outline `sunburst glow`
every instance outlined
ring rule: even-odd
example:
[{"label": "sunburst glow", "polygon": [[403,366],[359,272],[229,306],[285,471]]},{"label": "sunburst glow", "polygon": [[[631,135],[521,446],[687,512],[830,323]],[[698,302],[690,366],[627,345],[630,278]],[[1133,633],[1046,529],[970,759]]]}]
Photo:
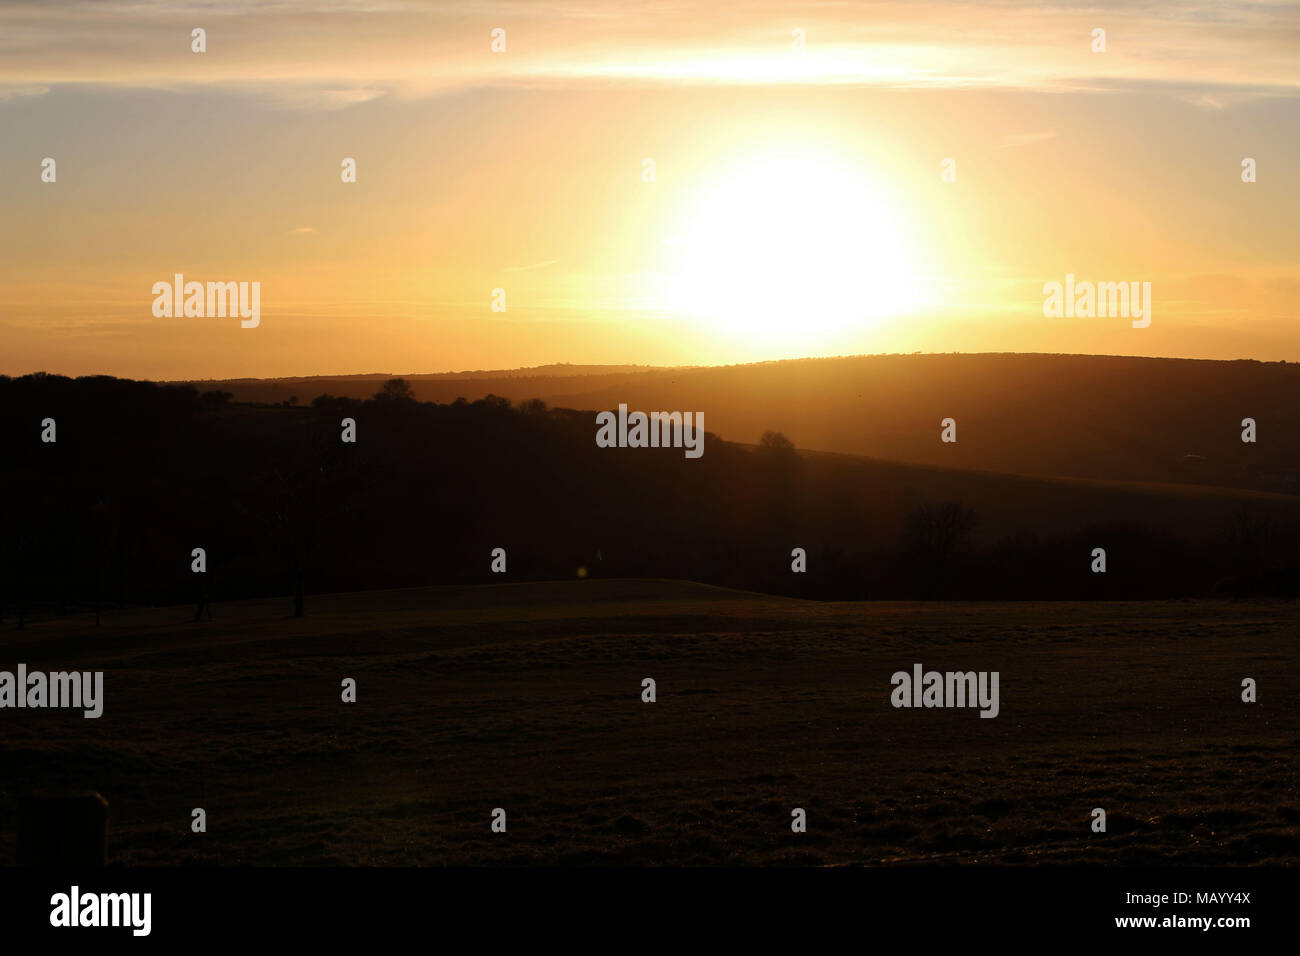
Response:
[{"label": "sunburst glow", "polygon": [[749,338],[772,345],[825,343],[843,333],[867,328],[920,303],[912,275],[912,239],[888,194],[866,172],[841,159],[806,151],[785,151],[742,159],[698,192],[699,202],[683,214],[683,231],[671,241],[677,258],[664,284],[669,309],[695,318],[718,333]]}]

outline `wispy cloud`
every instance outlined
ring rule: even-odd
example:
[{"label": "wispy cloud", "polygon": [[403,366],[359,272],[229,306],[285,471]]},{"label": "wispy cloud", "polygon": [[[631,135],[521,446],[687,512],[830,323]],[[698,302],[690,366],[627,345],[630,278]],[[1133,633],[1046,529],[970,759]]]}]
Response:
[{"label": "wispy cloud", "polygon": [[6,86],[0,85],[0,102],[43,96],[50,92],[50,86]]},{"label": "wispy cloud", "polygon": [[545,268],[558,262],[560,260],[553,259],[522,266],[505,267],[502,271],[506,273],[515,273],[535,270]]},{"label": "wispy cloud", "polygon": [[1017,133],[1007,134],[999,145],[1001,149],[1019,147],[1047,141],[1056,138],[1058,134],[1055,128],[1035,132]]},{"label": "wispy cloud", "polygon": [[[721,16],[712,0],[689,0],[645,5],[596,0],[466,2],[439,7],[403,0],[351,3],[236,0],[224,4],[143,2],[108,6],[77,0],[48,0],[42,3],[0,2],[0,103],[7,89],[41,90],[57,84],[97,84],[162,88],[229,86],[255,89],[293,109],[338,109],[384,96],[423,96],[474,86],[637,83],[652,84],[841,84],[910,87],[1105,90],[1133,82],[1178,84],[1194,76],[1203,105],[1216,109],[1231,92],[1247,89],[1252,96],[1300,96],[1299,4],[1284,2],[1194,0],[1178,4],[1100,0],[1082,8],[1071,4],[986,0],[974,2],[886,0],[872,5],[751,0]],[[199,25],[207,31],[207,53],[190,52],[190,31]],[[507,52],[492,53],[490,31],[497,26],[507,30]],[[1094,28],[1107,30],[1107,52],[1091,52]],[[805,31],[806,47],[798,53],[791,48],[793,29]]]},{"label": "wispy cloud", "polygon": [[310,111],[333,111],[373,101],[387,95],[387,91],[382,89],[319,89],[310,87],[285,86],[272,89],[269,93],[273,106],[288,109]]}]

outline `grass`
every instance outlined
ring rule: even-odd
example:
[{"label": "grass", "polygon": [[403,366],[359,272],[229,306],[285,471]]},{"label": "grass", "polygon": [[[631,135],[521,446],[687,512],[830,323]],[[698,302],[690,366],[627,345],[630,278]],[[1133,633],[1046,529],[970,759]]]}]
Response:
[{"label": "grass", "polygon": [[[304,620],[289,617],[290,600],[217,604],[214,622],[188,623],[192,607],[108,613],[101,628],[74,617],[0,632],[0,668],[105,670],[105,711],[98,721],[67,711],[0,710],[0,862],[13,863],[13,799],[27,791],[99,790],[111,804],[110,855],[115,865],[754,864],[1011,863],[1239,864],[1300,862],[1300,717],[1293,705],[1300,629],[1293,605],[1282,603],[810,603],[678,582],[591,580],[312,596]],[[919,661],[932,668],[1000,671],[1001,715],[985,721],[973,710],[895,710],[889,705],[890,675]],[[1259,683],[1259,703],[1241,703],[1240,682],[1249,675]],[[342,678],[357,679],[358,703],[340,703]],[[207,809],[208,833],[190,832],[190,810]],[[807,810],[808,833],[789,831],[794,807]],[[1093,807],[1107,810],[1107,833],[1090,832]],[[507,834],[489,830],[494,807],[507,810]],[[657,680],[658,702],[641,702],[642,678]]]}]

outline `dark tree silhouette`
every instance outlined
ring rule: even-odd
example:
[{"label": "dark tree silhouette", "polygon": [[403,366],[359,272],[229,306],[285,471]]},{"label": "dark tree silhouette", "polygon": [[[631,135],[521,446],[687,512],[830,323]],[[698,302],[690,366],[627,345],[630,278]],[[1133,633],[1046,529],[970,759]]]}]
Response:
[{"label": "dark tree silhouette", "polygon": [[414,392],[409,382],[403,378],[393,378],[385,382],[380,392],[376,393],[374,397],[377,401],[394,403],[399,402],[414,402]]},{"label": "dark tree silhouette", "polygon": [[205,407],[215,410],[227,407],[231,402],[234,396],[231,392],[219,390],[213,390],[204,393],[199,397]]},{"label": "dark tree silhouette", "polygon": [[759,442],[759,447],[766,453],[776,457],[786,457],[793,456],[796,452],[796,448],[793,442],[782,433],[768,430],[763,433]]},{"label": "dark tree silhouette", "polygon": [[937,598],[945,596],[950,592],[955,572],[955,556],[976,523],[973,510],[958,502],[945,502],[936,504],[926,503],[909,513],[904,533],[904,550],[922,598]]}]

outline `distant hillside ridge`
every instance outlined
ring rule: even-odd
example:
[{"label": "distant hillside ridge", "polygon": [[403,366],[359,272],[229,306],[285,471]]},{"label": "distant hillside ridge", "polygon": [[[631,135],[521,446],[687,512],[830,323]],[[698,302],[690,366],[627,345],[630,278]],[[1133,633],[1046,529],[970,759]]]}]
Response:
[{"label": "distant hillside ridge", "polygon": [[[178,603],[277,595],[302,595],[377,588],[619,577],[666,578],[800,597],[827,599],[1112,599],[1208,596],[1295,596],[1300,588],[1300,495],[1202,485],[1018,475],[798,450],[777,432],[752,445],[724,440],[709,428],[697,460],[677,448],[599,447],[593,414],[498,398],[440,404],[417,402],[393,387],[374,399],[319,398],[309,405],[232,404],[222,392],[113,379],[36,375],[0,380],[0,484],[12,505],[0,543],[0,617],[122,603]],[[57,422],[57,441],[43,442],[38,424]],[[206,571],[192,569],[195,548],[205,551]]]},{"label": "distant hillside ridge", "polygon": [[[504,372],[406,376],[419,400],[443,402],[497,395],[517,402],[535,397],[554,407],[596,411],[618,407],[703,410],[708,429],[737,442],[754,443],[769,429],[784,433],[800,448],[868,456],[881,459],[1014,474],[1209,485],[1300,494],[1300,368],[1297,364],[1107,356],[989,353],[884,355],[778,361],[746,365],[688,368],[547,367]],[[254,380],[202,383],[201,387],[230,390],[237,400],[277,403],[296,397],[304,405],[320,394],[366,399],[379,388],[384,376],[273,381]],[[957,423],[957,442],[940,443],[940,421],[951,416]],[[1242,420],[1257,421],[1257,442],[1241,442]]]}]

